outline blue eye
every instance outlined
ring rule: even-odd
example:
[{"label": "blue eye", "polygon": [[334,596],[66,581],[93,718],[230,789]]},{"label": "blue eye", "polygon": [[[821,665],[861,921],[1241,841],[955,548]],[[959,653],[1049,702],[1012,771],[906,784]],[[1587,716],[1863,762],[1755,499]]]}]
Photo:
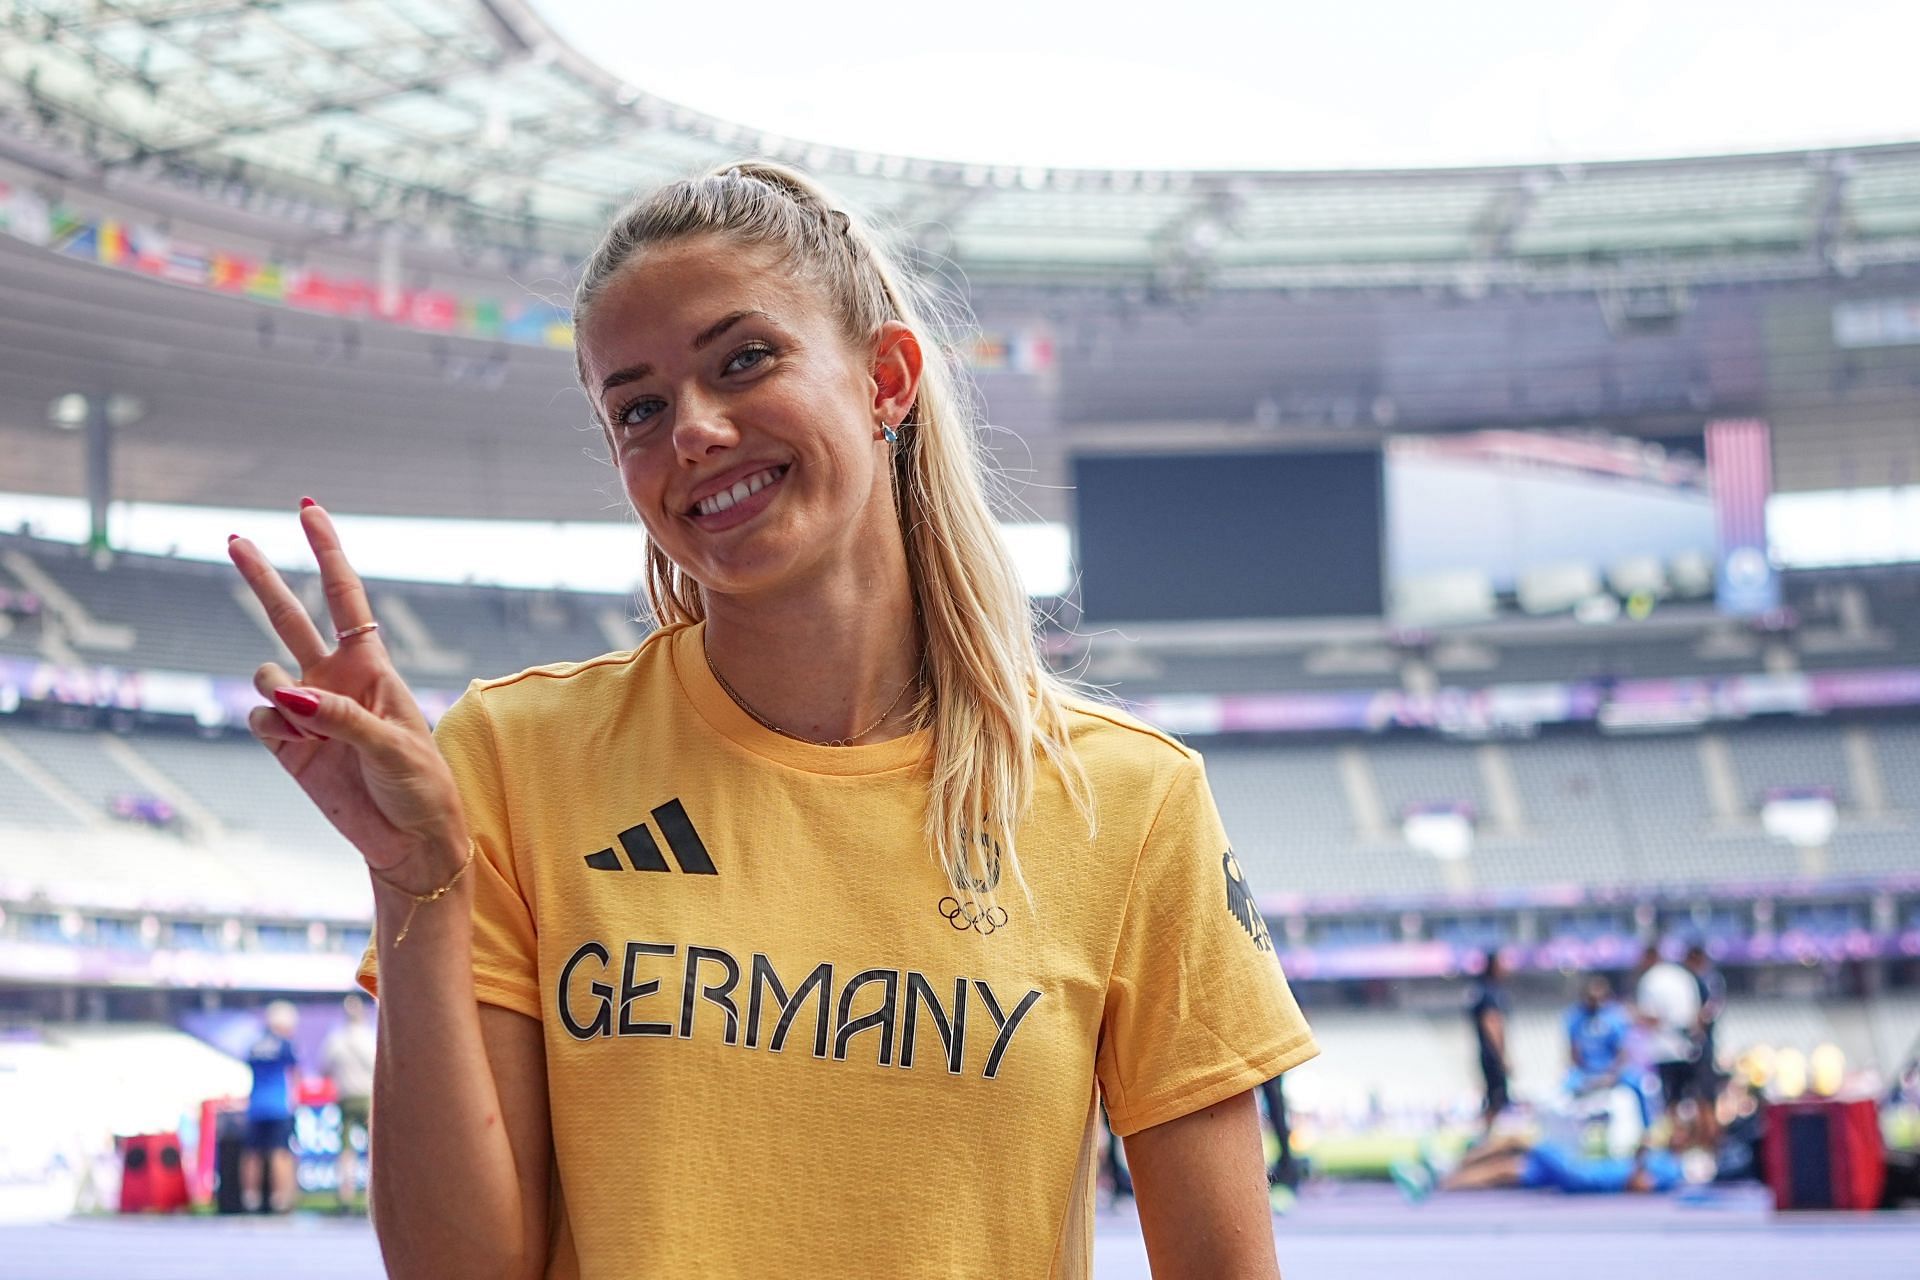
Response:
[{"label": "blue eye", "polygon": [[[762,344],[754,344],[742,348],[731,356],[724,367],[723,372],[737,372],[749,369],[761,363],[773,354],[772,349]],[[747,363],[741,363],[749,357],[756,357]]]},{"label": "blue eye", "polygon": [[[614,425],[624,427],[634,427],[643,426],[659,409],[661,402],[653,398],[641,398],[629,404],[615,415]],[[644,409],[648,410],[645,416],[636,416],[638,411]]]}]

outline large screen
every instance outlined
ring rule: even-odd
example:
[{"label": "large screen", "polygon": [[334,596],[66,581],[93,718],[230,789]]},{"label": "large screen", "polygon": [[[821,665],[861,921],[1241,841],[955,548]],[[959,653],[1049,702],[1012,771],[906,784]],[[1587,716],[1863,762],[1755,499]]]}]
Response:
[{"label": "large screen", "polygon": [[1389,614],[1400,622],[1469,621],[1514,609],[1529,613],[1554,613],[1631,597],[1645,601],[1712,595],[1716,539],[1714,497],[1701,451],[1701,435],[1658,441],[1597,432],[1493,430],[1393,438],[1387,443],[1385,473]]},{"label": "large screen", "polygon": [[1076,548],[1083,618],[1092,622],[1379,616],[1383,606],[1381,457],[1376,450],[1320,452],[1081,456],[1075,460]]}]

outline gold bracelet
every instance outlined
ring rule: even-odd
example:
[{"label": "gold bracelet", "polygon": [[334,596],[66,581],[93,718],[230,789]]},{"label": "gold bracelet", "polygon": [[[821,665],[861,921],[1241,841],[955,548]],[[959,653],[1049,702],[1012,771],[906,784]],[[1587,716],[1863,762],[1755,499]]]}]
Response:
[{"label": "gold bracelet", "polygon": [[[446,883],[429,893],[410,895],[413,904],[393,944],[396,948],[403,942],[409,931],[415,915],[421,906],[434,902],[451,891],[472,865],[477,854],[477,842],[469,835],[468,846],[468,856],[462,865]],[[395,888],[400,887],[384,882]]]}]

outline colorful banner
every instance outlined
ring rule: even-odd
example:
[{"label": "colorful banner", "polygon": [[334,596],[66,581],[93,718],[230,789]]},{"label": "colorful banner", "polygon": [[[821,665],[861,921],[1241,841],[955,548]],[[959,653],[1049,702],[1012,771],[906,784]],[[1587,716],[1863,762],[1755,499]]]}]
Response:
[{"label": "colorful banner", "polygon": [[1043,374],[1052,371],[1056,361],[1055,345],[1050,332],[1040,327],[1030,327],[1010,332],[985,330],[976,334],[964,352],[969,367],[980,372],[1010,372],[1029,375]]},{"label": "colorful banner", "polygon": [[572,347],[571,320],[565,308],[535,297],[509,300],[461,298],[439,290],[382,289],[373,279],[339,275],[174,238],[158,229],[46,203],[37,193],[0,182],[0,231],[24,242],[107,267],[141,274],[177,285],[230,294],[347,319],[367,320],[436,333],[560,349]]},{"label": "colorful banner", "polygon": [[[299,953],[146,951],[105,948],[86,944],[0,939],[0,981],[194,990],[209,989],[335,994],[350,989],[358,955],[340,952]],[[1480,943],[1425,941],[1279,946],[1278,958],[1291,981],[1454,977],[1475,972],[1485,951]],[[1920,956],[1920,928],[1884,929],[1843,928],[1830,931],[1787,930],[1713,939],[1715,961],[1724,966],[1837,963],[1876,959],[1909,961]],[[1583,937],[1560,936],[1533,943],[1500,946],[1502,960],[1510,971],[1587,972],[1628,969],[1638,960],[1645,940],[1630,933]],[[1690,900],[1741,901],[1739,895],[1722,885]],[[1644,889],[1633,901],[1681,901],[1678,897]],[[1261,904],[1276,935],[1281,931],[1281,914]]]},{"label": "colorful banner", "polygon": [[[1373,732],[1405,728],[1469,735],[1525,730],[1546,724],[1602,722],[1611,725],[1691,724],[1741,720],[1760,715],[1816,715],[1833,711],[1920,706],[1920,667],[1872,670],[1487,686],[1479,689],[1445,688],[1428,695],[1395,689],[1261,694],[1173,695],[1132,700],[1127,709],[1173,733],[1187,735]],[[16,710],[22,702],[46,702],[184,716],[208,727],[244,728],[249,710],[265,703],[247,679],[186,672],[67,666],[0,654],[0,713]],[[428,721],[435,722],[460,694],[458,690],[416,688],[412,691]]]},{"label": "colorful banner", "polygon": [[[374,279],[330,274],[283,261],[265,260],[217,246],[177,240],[157,229],[48,203],[35,192],[0,182],[0,233],[95,264],[141,274],[181,286],[209,290],[346,319],[369,320],[422,331],[556,349],[570,349],[574,340],[567,308],[538,298],[502,299],[461,297],[444,291],[383,288]],[[1051,332],[1041,325],[1008,331],[982,331],[964,345],[961,353],[975,371],[1043,375],[1054,370],[1058,352]]]}]

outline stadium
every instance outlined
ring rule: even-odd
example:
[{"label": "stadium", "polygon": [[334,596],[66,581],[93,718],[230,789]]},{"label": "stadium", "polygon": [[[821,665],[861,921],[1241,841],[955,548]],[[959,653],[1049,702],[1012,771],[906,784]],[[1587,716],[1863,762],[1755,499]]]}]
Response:
[{"label": "stadium", "polygon": [[[562,38],[526,0],[134,0],[114,6],[30,0],[0,22],[0,1241],[26,1276],[384,1275],[366,1219],[331,1215],[341,1143],[364,1143],[321,1069],[374,918],[366,866],[247,729],[259,664],[293,659],[226,557],[228,531],[254,538],[324,627],[323,585],[289,512],[309,492],[335,510],[391,655],[430,720],[476,680],[633,649],[648,635],[642,540],[577,379],[568,305],[575,271],[630,196],[748,155],[790,163],[829,185],[974,315],[960,352],[987,411],[999,517],[1053,669],[1197,749],[1258,913],[1322,1053],[1285,1077],[1287,1151],[1273,1228],[1287,1276],[1613,1274],[1633,1264],[1891,1277],[1920,1249],[1914,1170],[1920,1147],[1920,142],[1573,164],[1325,171],[1105,170],[946,162],[787,138],[657,99]],[[1569,1012],[1592,974],[1631,1001],[1652,947],[1704,955],[1720,1012],[1704,1051],[1719,1144],[1700,1183],[1650,1197],[1402,1190],[1481,1131],[1484,1079],[1467,997],[1505,970],[1499,1040],[1518,1115],[1614,1143],[1618,1106],[1569,1096]],[[271,1002],[298,1010],[297,1215],[243,1215],[223,1100],[248,1096],[247,1054]],[[1148,1275],[1123,1165],[1102,1164],[1095,1275]],[[171,1184],[128,1155],[152,1137]],[[1866,1108],[1871,1134],[1819,1138]]]}]

